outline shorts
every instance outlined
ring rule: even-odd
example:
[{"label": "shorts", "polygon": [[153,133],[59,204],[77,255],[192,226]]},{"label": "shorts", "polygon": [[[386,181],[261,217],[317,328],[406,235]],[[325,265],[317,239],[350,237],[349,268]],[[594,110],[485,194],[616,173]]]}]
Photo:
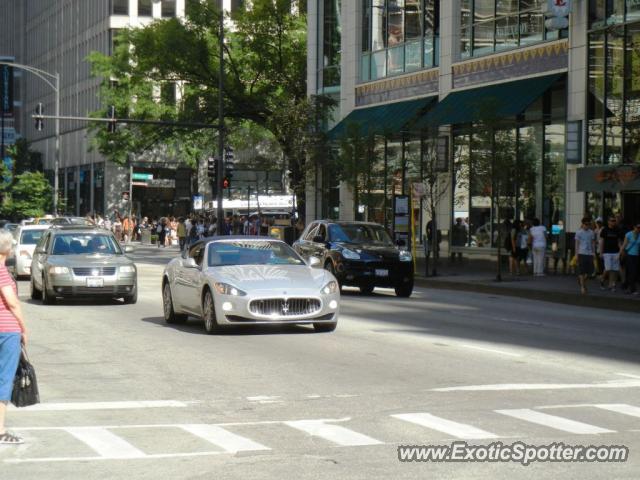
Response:
[{"label": "shorts", "polygon": [[0,333],[0,401],[10,401],[13,389],[13,384],[21,352],[21,333]]},{"label": "shorts", "polygon": [[516,248],[514,253],[513,256],[516,260],[526,262],[528,253],[528,248]]},{"label": "shorts", "polygon": [[602,256],[605,271],[619,271],[620,267],[619,254],[617,253],[614,254],[610,253],[603,253]]},{"label": "shorts", "polygon": [[578,273],[581,275],[592,275],[594,272],[594,257],[591,255],[584,255],[580,254],[582,255],[578,255]]}]

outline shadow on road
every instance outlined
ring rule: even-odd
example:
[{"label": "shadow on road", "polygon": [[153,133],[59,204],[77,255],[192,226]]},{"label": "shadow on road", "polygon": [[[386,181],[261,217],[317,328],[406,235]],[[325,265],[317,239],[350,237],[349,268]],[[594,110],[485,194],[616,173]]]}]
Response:
[{"label": "shadow on road", "polygon": [[[231,326],[225,326],[220,333],[213,335],[234,336],[246,336],[263,335],[286,334],[304,334],[315,333],[313,326],[301,325],[235,325]],[[150,323],[182,332],[191,334],[208,335],[201,320],[190,317],[185,324],[167,324],[163,317],[147,317],[140,319],[144,322]]]}]

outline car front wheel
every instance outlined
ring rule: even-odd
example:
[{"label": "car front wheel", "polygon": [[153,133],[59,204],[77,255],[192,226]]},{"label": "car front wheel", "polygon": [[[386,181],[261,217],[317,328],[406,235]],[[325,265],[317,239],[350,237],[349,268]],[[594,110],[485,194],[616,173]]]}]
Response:
[{"label": "car front wheel", "polygon": [[220,333],[221,329],[220,325],[217,323],[214,300],[211,291],[207,290],[204,296],[203,305],[203,315],[205,330],[208,334]]},{"label": "car front wheel", "polygon": [[138,297],[137,284],[133,286],[133,293],[124,297],[124,303],[127,304],[136,304],[137,302]]},{"label": "car front wheel", "polygon": [[32,276],[30,283],[30,296],[32,300],[38,300],[42,298],[42,291],[37,289],[36,285],[35,287],[35,282],[33,277]]},{"label": "car front wheel", "polygon": [[411,296],[413,289],[414,286],[413,281],[409,281],[411,282],[404,283],[398,284],[400,285],[395,286],[395,290],[396,296],[406,298]]}]

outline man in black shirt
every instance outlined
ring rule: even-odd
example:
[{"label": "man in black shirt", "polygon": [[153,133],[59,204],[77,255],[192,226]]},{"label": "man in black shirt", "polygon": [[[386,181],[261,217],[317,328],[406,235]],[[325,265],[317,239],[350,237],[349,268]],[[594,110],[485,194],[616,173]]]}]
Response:
[{"label": "man in black shirt", "polygon": [[600,234],[600,250],[604,265],[604,273],[601,282],[601,287],[604,291],[607,278],[609,283],[609,287],[612,292],[615,292],[618,273],[620,269],[619,254],[623,239],[623,232],[618,228],[616,219],[613,217],[609,217],[607,226],[603,227]]}]

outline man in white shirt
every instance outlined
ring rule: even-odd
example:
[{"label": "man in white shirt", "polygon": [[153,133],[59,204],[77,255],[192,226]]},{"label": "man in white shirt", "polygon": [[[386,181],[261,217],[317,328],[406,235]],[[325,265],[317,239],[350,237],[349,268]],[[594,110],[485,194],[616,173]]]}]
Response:
[{"label": "man in white shirt", "polygon": [[596,240],[595,232],[591,228],[591,219],[587,217],[582,219],[581,228],[575,233],[575,251],[578,257],[578,263],[579,281],[582,295],[587,293],[586,282],[588,277],[592,275],[594,271],[594,259]]}]

